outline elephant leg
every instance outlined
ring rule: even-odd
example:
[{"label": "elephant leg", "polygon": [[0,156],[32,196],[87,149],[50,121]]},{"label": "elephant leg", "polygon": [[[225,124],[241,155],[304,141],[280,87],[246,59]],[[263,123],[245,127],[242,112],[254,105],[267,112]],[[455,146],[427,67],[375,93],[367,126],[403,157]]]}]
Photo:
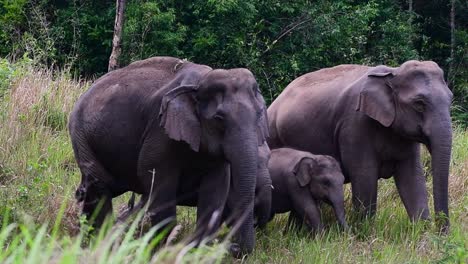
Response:
[{"label": "elephant leg", "polygon": [[322,230],[321,216],[320,211],[316,204],[317,203],[311,203],[306,206],[304,213],[305,213],[304,217],[306,225],[309,229],[309,231],[318,231]]},{"label": "elephant leg", "polygon": [[227,170],[228,164],[223,164],[213,169],[207,174],[203,176],[200,187],[197,206],[197,225],[194,240],[200,243],[204,238],[208,238],[214,234],[220,227],[223,213],[229,190],[230,180],[229,175],[226,170]]},{"label": "elephant leg", "polygon": [[135,205],[134,206],[135,192],[134,194],[133,192],[132,197],[128,204],[129,208],[120,215],[118,216],[117,221],[120,222],[125,222],[129,217],[143,209],[147,203],[148,199],[148,195],[145,194],[141,196],[140,201]]},{"label": "elephant leg", "polygon": [[254,212],[256,219],[255,225],[261,228],[265,227],[271,216],[272,184],[268,171],[267,170],[262,173],[259,172],[259,176],[257,178],[257,185],[255,197]]},{"label": "elephant leg", "polygon": [[297,215],[300,219],[302,224],[304,222],[310,231],[313,231],[322,229],[321,222],[321,216],[320,211],[317,205],[317,203],[312,197],[309,188],[297,188],[291,196],[291,200],[295,211]]},{"label": "elephant leg", "polygon": [[376,166],[374,167],[368,167],[364,169],[357,169],[350,173],[351,182],[352,188],[352,199],[354,208],[358,211],[361,217],[369,216],[373,216],[375,214],[377,207],[377,190],[378,170]]},{"label": "elephant leg", "polygon": [[256,199],[255,197],[255,202],[254,211],[256,218],[255,226],[261,228],[261,229],[265,228],[266,225],[271,217],[271,186],[266,186],[265,188],[260,190],[258,193]]},{"label": "elephant leg", "polygon": [[[166,226],[176,221],[177,188],[178,186],[179,171],[173,166],[167,166],[164,168],[154,169],[154,180],[149,186],[148,200],[149,200],[148,211],[152,226],[159,224],[166,223],[162,226]],[[151,178],[153,176],[149,172],[147,177]]]},{"label": "elephant leg", "polygon": [[396,185],[402,201],[411,220],[425,219],[429,219],[429,214],[427,192],[425,182],[425,178],[423,172],[422,165],[420,161],[419,144],[415,144],[414,151],[414,155],[397,163],[395,175],[394,176]]},{"label": "elephant leg", "polygon": [[100,182],[92,182],[87,188],[84,198],[83,202],[82,213],[93,227],[97,229],[101,227],[106,217],[112,215],[112,197],[110,192],[104,184]]},{"label": "elephant leg", "polygon": [[[138,178],[140,185],[145,188],[141,203],[150,219],[153,226],[158,224],[162,227],[174,224],[176,217],[177,193],[179,178],[181,175],[181,166],[178,162],[183,158],[177,156],[177,147],[170,143],[172,141],[161,140],[164,136],[162,131],[155,131],[154,134],[150,134],[143,144],[140,153],[138,163]],[[143,201],[148,201],[147,206]]]},{"label": "elephant leg", "polygon": [[107,216],[112,214],[112,197],[113,197],[110,186],[115,184],[114,179],[99,161],[91,150],[89,145],[84,142],[80,144],[74,141],[73,148],[82,176],[80,185],[76,191],[75,196],[78,202],[83,202],[82,209],[82,215],[84,215],[89,224],[91,224],[95,229],[99,229]]},{"label": "elephant leg", "polygon": [[230,217],[232,213],[227,203],[226,206],[224,208],[222,216],[222,221],[225,222],[228,227],[232,227],[233,226],[232,219]]},{"label": "elephant leg", "polygon": [[342,135],[340,138],[340,146],[342,147],[340,150],[341,162],[347,177],[350,180],[352,189],[352,200],[354,209],[358,212],[358,216],[361,218],[374,215],[377,208],[377,192],[379,173],[379,166],[380,162],[377,157],[378,153],[375,151],[374,147],[364,140],[365,137],[359,137],[359,140],[352,140],[348,137],[346,135],[352,132],[357,133],[356,131],[349,131],[347,134],[342,131]]},{"label": "elephant leg", "polygon": [[303,225],[304,219],[300,217],[299,213],[298,215],[294,210],[290,212],[288,217],[288,221],[287,225],[285,229],[285,234],[287,231],[294,230],[299,230],[301,229]]}]

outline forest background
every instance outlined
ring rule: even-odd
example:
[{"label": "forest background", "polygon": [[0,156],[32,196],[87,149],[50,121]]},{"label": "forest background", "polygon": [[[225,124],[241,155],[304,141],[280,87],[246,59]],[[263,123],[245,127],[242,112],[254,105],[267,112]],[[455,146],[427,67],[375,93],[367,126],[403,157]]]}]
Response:
[{"label": "forest background", "polygon": [[[197,0],[191,1],[161,0],[128,0],[126,4],[119,64],[124,66],[135,60],[164,55],[185,58],[195,62],[223,68],[244,67],[251,69],[259,81],[267,102],[271,102],[291,80],[305,73],[341,64],[356,64],[397,66],[405,61],[412,59],[436,61],[444,70],[446,78],[455,94],[453,116],[456,121],[467,125],[468,118],[468,2],[460,0],[382,0],[360,1],[354,0],[318,1],[300,0],[289,1],[267,0]],[[106,73],[112,46],[116,1],[65,0],[0,0],[0,56],[15,59],[26,56],[39,63],[60,68],[67,67],[78,76],[96,78]]]}]

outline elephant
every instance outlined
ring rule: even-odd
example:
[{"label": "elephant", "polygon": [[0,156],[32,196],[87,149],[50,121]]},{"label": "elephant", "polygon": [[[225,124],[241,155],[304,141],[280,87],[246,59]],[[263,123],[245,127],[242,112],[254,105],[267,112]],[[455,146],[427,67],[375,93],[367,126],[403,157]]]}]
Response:
[{"label": "elephant", "polygon": [[398,192],[409,217],[412,221],[429,218],[428,200],[423,171],[420,159],[420,143],[425,144],[432,156],[434,207],[437,215],[440,231],[447,232],[449,228],[448,189],[449,166],[451,157],[452,133],[450,107],[453,96],[444,79],[444,72],[435,62],[410,60],[397,67],[390,67],[383,65],[373,67],[358,65],[341,65],[308,73],[292,81],[268,108],[270,136],[268,143],[271,148],[290,147],[319,154],[332,156],[340,162],[346,183],[351,183],[353,204],[361,217],[374,215],[376,210],[377,194],[377,183],[379,178],[394,178]]},{"label": "elephant", "polygon": [[[272,193],[272,180],[271,180],[268,168],[268,162],[270,158],[270,149],[265,141],[258,149],[258,156],[257,173],[254,204],[254,213],[255,219],[254,226],[264,227],[269,220],[270,216]],[[141,197],[139,202],[135,206],[135,193],[133,193],[128,202],[128,208],[118,217],[119,221],[123,222],[131,215],[143,209],[148,200],[148,196],[144,195]],[[233,226],[236,222],[237,217],[231,214],[232,210],[235,206],[235,202],[236,196],[234,191],[231,191],[228,195],[227,202],[222,215],[222,222],[226,222],[228,226]],[[179,199],[176,205],[183,206],[188,206],[193,207],[197,205],[198,196],[196,192],[192,192],[189,196],[186,191],[184,199]],[[179,187],[178,191],[179,195],[184,195],[184,189],[189,187]]]},{"label": "elephant", "polygon": [[[341,171],[340,165],[335,159],[330,156],[322,155],[315,155],[311,153],[290,148],[278,148],[272,150],[268,166],[273,186],[271,209],[269,220],[273,218],[275,214],[290,212],[288,225],[293,224],[299,227],[305,222],[310,231],[317,231],[322,229],[321,216],[319,203],[326,202],[332,206],[339,225],[344,228],[348,228],[345,218],[343,185],[344,183],[344,176]],[[261,203],[256,206],[261,208],[264,205]]]},{"label": "elephant", "polygon": [[[258,159],[257,174],[255,195],[254,206],[254,213],[256,220],[255,225],[261,228],[265,226],[269,219],[271,210],[272,200],[272,181],[270,173],[268,167],[269,161],[271,157],[271,151],[266,141],[263,145],[258,148]],[[233,205],[229,205],[229,208],[233,208]],[[234,204],[235,200],[229,203]],[[232,199],[228,199],[229,201]]]},{"label": "elephant", "polygon": [[83,203],[82,214],[91,220],[91,214],[101,205],[92,222],[94,226],[99,227],[112,210],[112,199],[128,191],[149,197],[148,214],[152,225],[176,218],[176,204],[194,192],[198,192],[196,231],[191,241],[198,243],[215,232],[213,221],[218,223],[230,190],[236,198],[234,209],[242,223],[234,236],[242,253],[248,253],[253,250],[255,242],[253,223],[253,205],[256,182],[258,147],[263,144],[268,136],[268,126],[265,103],[253,74],[245,68],[229,69],[217,69],[172,57],[155,57],[131,63],[125,67],[108,73],[100,78],[79,98],[70,116],[69,128],[74,154],[82,175],[81,182],[75,194],[77,200]]}]

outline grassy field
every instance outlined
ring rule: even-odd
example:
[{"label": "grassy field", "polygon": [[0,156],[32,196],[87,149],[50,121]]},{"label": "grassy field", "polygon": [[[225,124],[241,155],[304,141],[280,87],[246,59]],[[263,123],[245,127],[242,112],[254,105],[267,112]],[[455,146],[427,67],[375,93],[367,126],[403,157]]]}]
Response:
[{"label": "grassy field", "polygon": [[[326,231],[313,237],[303,233],[282,233],[286,222],[286,216],[277,217],[268,225],[266,231],[257,231],[257,244],[254,253],[246,259],[234,260],[225,254],[225,239],[221,238],[215,245],[204,246],[195,250],[180,243],[155,251],[160,238],[152,240],[154,229],[142,236],[136,236],[140,231],[135,224],[128,228],[117,226],[104,228],[94,240],[85,240],[84,231],[79,229],[79,207],[73,199],[75,190],[80,178],[79,171],[75,163],[66,127],[68,114],[79,95],[89,87],[90,81],[73,79],[67,72],[35,67],[28,59],[12,64],[5,60],[0,60],[0,222],[0,263],[136,263],[213,262],[286,263],[467,263],[468,257],[468,131],[455,126],[453,150],[450,179],[450,205],[451,233],[446,236],[438,236],[433,222],[419,222],[414,224],[409,221],[392,180],[379,181],[378,212],[376,216],[363,222],[354,220],[351,207],[349,186],[346,186],[347,219],[352,227],[348,232],[339,231],[330,210],[326,209],[325,218],[331,225]],[[181,208],[177,217],[185,235],[194,228],[194,209]],[[424,163],[428,178],[427,185],[431,196],[430,158],[425,152]],[[116,212],[125,206],[126,195],[114,202]],[[221,237],[226,235],[227,231],[223,229]]]}]

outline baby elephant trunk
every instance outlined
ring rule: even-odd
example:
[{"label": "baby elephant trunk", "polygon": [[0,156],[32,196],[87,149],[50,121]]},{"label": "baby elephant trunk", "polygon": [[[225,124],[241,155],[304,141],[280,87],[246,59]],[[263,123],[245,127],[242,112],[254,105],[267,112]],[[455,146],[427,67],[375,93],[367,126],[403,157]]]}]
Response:
[{"label": "baby elephant trunk", "polygon": [[332,206],[334,210],[335,215],[339,224],[342,228],[346,230],[348,227],[347,222],[346,224],[344,205],[344,198],[343,191],[341,191],[340,194],[336,195],[330,199],[331,201]]}]

